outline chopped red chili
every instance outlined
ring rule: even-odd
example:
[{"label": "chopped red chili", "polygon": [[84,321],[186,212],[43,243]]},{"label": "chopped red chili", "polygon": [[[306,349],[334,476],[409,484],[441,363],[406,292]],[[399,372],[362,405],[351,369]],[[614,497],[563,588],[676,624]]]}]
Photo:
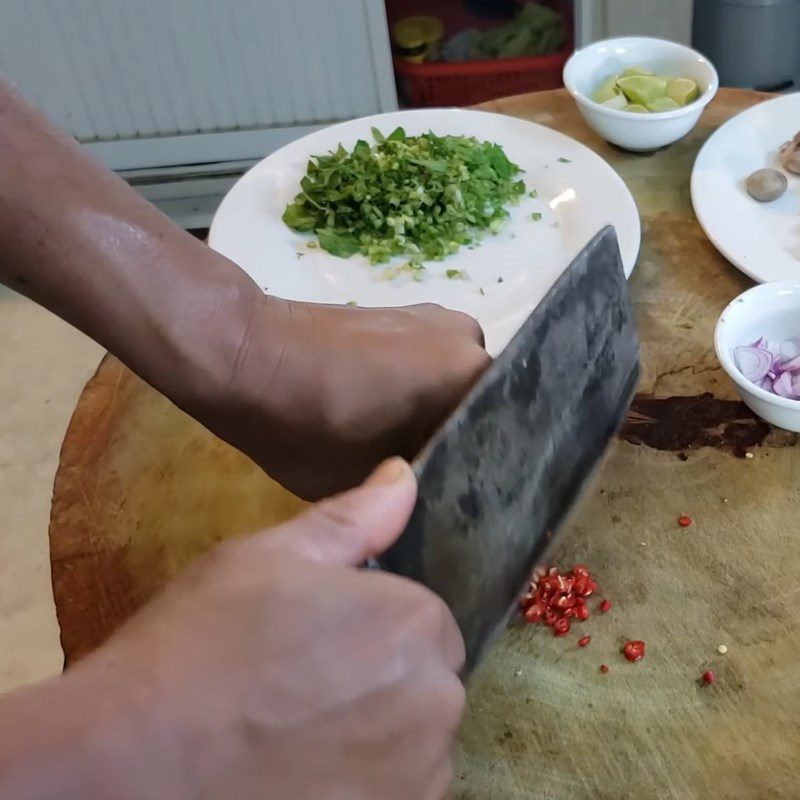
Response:
[{"label": "chopped red chili", "polygon": [[568,618],[564,617],[556,620],[553,625],[554,636],[565,636],[570,630],[570,623]]},{"label": "chopped red chili", "polygon": [[601,673],[605,674],[609,672],[609,668],[607,664],[602,664],[599,669]]},{"label": "chopped red chili", "polygon": [[604,599],[599,606],[599,610],[604,613],[610,610],[612,604],[610,600]]},{"label": "chopped red chili", "polygon": [[633,640],[625,643],[623,650],[624,655],[627,660],[634,662],[641,660],[645,654],[645,645],[644,641],[638,640]]},{"label": "chopped red chili", "polygon": [[708,670],[702,674],[702,678],[703,682],[707,685],[713,684],[716,680],[715,674],[712,670]]},{"label": "chopped red chili", "polygon": [[691,517],[683,515],[678,518],[678,523],[680,527],[688,527],[692,525],[693,521]]},{"label": "chopped red chili", "polygon": [[591,640],[591,636],[587,635],[578,640],[578,645],[581,647],[585,647],[589,644]]}]

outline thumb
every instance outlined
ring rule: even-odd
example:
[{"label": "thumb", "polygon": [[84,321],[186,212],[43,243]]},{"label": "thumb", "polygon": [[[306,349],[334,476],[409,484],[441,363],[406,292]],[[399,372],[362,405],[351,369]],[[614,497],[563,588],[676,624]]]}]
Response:
[{"label": "thumb", "polygon": [[417,492],[416,479],[408,463],[398,457],[382,463],[360,487],[318,503],[297,518],[281,526],[268,535],[268,546],[291,551],[302,558],[328,564],[358,566],[371,557],[377,556],[393,544],[403,530],[412,512]]}]

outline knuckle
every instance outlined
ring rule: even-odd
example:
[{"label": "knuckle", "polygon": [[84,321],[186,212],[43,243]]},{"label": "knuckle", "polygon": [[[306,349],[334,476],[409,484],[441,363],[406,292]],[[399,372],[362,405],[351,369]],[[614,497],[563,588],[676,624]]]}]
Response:
[{"label": "knuckle", "polygon": [[437,303],[429,302],[425,302],[414,306],[415,309],[424,314],[440,314],[445,311],[444,307]]},{"label": "knuckle", "polygon": [[463,685],[456,675],[452,673],[448,673],[443,680],[442,685],[439,691],[439,702],[442,712],[444,712],[448,719],[457,726],[463,715],[466,704],[466,692]]},{"label": "knuckle", "polygon": [[412,584],[414,591],[412,614],[413,613],[417,628],[427,633],[438,634],[450,616],[450,612],[443,600],[434,593],[420,585]]}]

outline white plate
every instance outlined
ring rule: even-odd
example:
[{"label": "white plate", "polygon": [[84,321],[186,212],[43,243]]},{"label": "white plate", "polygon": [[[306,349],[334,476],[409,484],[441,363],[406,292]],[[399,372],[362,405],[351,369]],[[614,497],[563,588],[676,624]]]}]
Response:
[{"label": "white plate", "polygon": [[[620,177],[597,155],[574,140],[545,127],[503,115],[467,110],[421,110],[397,112],[346,122],[314,133],[282,148],[252,168],[228,193],[215,215],[209,235],[210,245],[240,265],[263,289],[283,298],[312,302],[343,304],[353,300],[361,306],[392,306],[433,302],[474,315],[485,329],[488,352],[497,355],[577,253],[602,226],[611,223],[617,228],[626,275],[633,271],[640,243],[640,222],[635,202]],[[511,221],[498,236],[487,236],[478,248],[462,249],[442,262],[428,262],[425,280],[418,283],[405,275],[390,281],[383,276],[383,267],[371,267],[366,259],[358,255],[345,260],[306,246],[309,239],[287,228],[280,216],[297,193],[309,156],[335,149],[340,143],[351,149],[359,138],[371,141],[372,125],[387,133],[402,125],[409,135],[432,131],[440,135],[469,135],[501,144],[509,158],[525,170],[524,179],[529,190],[537,189],[538,199],[527,198],[511,211]],[[444,270],[457,268],[468,273],[468,280],[446,278]],[[530,214],[540,211],[543,219],[534,223]]]},{"label": "white plate", "polygon": [[691,183],[692,199],[696,215],[709,238],[724,256],[747,275],[760,282],[798,279],[800,273],[800,178],[787,173],[790,188],[779,200],[763,204],[752,199],[745,190],[745,179],[757,169],[768,167],[779,169],[778,149],[786,141],[792,139],[800,127],[800,94],[792,94],[764,102],[738,115],[719,128],[709,139],[700,152],[694,166]]}]

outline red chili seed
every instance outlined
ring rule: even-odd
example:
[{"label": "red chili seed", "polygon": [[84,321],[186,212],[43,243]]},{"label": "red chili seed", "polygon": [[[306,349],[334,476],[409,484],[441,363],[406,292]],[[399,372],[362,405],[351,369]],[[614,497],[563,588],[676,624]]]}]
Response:
[{"label": "red chili seed", "polygon": [[599,610],[604,613],[610,610],[612,604],[610,600],[604,599],[599,606]]},{"label": "red chili seed", "polygon": [[707,685],[713,684],[716,679],[715,673],[711,670],[707,670],[702,676],[703,682]]},{"label": "red chili seed", "polygon": [[578,620],[585,621],[590,615],[589,609],[585,606],[577,606],[574,610],[575,615]]},{"label": "red chili seed", "polygon": [[587,635],[578,640],[578,645],[581,647],[585,647],[589,644],[591,640],[591,636]]},{"label": "red chili seed", "polygon": [[602,664],[600,667],[600,672],[604,674],[608,673],[609,669],[608,665]]},{"label": "red chili seed", "polygon": [[573,567],[573,574],[577,577],[589,577],[590,573],[588,567],[582,564],[578,564]]},{"label": "red chili seed", "polygon": [[541,621],[543,614],[542,609],[536,605],[532,605],[526,610],[525,614],[525,618],[527,622],[531,623],[535,623]]},{"label": "red chili seed", "polygon": [[632,662],[640,661],[645,656],[645,643],[640,640],[627,641],[623,648],[623,652],[626,659]]},{"label": "red chili seed", "polygon": [[678,523],[680,527],[688,527],[692,524],[693,520],[688,516],[679,516]]},{"label": "red chili seed", "polygon": [[570,624],[569,619],[565,618],[560,619],[556,620],[552,627],[554,631],[555,636],[564,636],[569,633],[570,629]]}]

